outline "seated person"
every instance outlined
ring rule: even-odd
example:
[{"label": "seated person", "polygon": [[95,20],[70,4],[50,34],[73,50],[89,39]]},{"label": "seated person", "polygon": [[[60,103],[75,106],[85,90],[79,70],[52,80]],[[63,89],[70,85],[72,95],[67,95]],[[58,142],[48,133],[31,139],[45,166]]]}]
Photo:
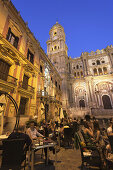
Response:
[{"label": "seated person", "polygon": [[24,150],[21,160],[21,164],[26,158],[26,153],[29,149],[30,144],[31,146],[32,141],[29,136],[25,133],[24,132],[25,126],[23,125],[19,125],[18,129],[17,129],[13,132],[11,133],[7,139],[7,140],[18,139],[24,139],[25,143],[24,146],[23,150],[24,148]]},{"label": "seated person", "polygon": [[23,125],[19,125],[18,129],[13,132],[9,135],[8,139],[24,139],[25,140],[26,148],[25,146],[26,150],[27,151],[32,142],[32,141],[29,136],[25,133],[24,134],[25,126]]},{"label": "seated person", "polygon": [[84,127],[82,129],[82,131],[81,131],[86,144],[87,145],[92,145],[90,146],[95,145],[94,142],[94,137],[93,139],[94,136],[93,131],[90,126],[89,123],[90,122],[84,121],[83,123]]},{"label": "seated person", "polygon": [[27,129],[27,133],[31,139],[32,140],[37,139],[39,137],[45,137],[40,133],[39,133],[35,127],[35,125],[33,121],[31,122],[30,123],[30,127]]},{"label": "seated person", "polygon": [[110,123],[109,122],[109,127],[107,129],[107,135],[109,136],[113,135],[113,117]]}]

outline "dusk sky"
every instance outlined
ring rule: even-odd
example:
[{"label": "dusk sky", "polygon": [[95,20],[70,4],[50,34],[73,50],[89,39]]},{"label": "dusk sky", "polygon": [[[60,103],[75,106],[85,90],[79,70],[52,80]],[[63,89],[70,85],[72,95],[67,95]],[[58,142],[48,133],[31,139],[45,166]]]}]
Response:
[{"label": "dusk sky", "polygon": [[82,54],[81,53],[86,51],[88,52],[95,51],[98,49],[102,50],[101,49],[105,48],[109,45],[113,44],[113,0],[53,0],[12,0],[12,2],[16,8],[20,13],[25,22],[28,22],[28,26],[40,43],[45,52],[47,52],[47,47],[46,42],[49,38],[49,32],[51,28],[56,22],[57,20],[64,28],[64,29],[66,36],[66,43],[68,47],[68,56],[70,56],[73,58],[78,57]]}]

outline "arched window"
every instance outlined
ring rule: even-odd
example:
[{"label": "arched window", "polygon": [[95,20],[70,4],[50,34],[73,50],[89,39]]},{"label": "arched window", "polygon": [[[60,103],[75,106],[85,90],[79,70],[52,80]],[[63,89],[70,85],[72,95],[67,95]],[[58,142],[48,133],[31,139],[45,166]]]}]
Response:
[{"label": "arched window", "polygon": [[83,77],[83,72],[81,70],[81,77]]},{"label": "arched window", "polygon": [[77,78],[81,77],[80,76],[78,71],[77,74]]},{"label": "arched window", "polygon": [[79,65],[77,65],[76,68],[79,69]]},{"label": "arched window", "polygon": [[74,76],[76,79],[76,73],[75,71]]},{"label": "arched window", "polygon": [[96,61],[97,65],[100,65],[100,61],[98,60]]},{"label": "arched window", "polygon": [[112,107],[110,99],[111,98],[107,95],[103,95],[102,98],[103,103],[104,107],[104,109],[112,109]]},{"label": "arched window", "polygon": [[99,75],[102,75],[102,69],[100,68],[98,69]]},{"label": "arched window", "polygon": [[97,69],[95,67],[94,70],[93,69],[94,72],[95,77],[97,74]]},{"label": "arched window", "polygon": [[57,48],[57,46],[54,46],[54,50],[58,49]]},{"label": "arched window", "polygon": [[107,74],[107,68],[105,67],[103,67],[103,70],[104,74]]},{"label": "arched window", "polygon": [[79,103],[80,108],[83,107],[85,107],[85,103],[84,100],[80,100]]}]

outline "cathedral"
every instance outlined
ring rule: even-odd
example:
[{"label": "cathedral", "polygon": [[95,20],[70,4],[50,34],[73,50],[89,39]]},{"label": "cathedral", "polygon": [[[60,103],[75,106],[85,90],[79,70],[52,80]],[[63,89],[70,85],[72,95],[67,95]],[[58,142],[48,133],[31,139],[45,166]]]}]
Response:
[{"label": "cathedral", "polygon": [[65,112],[72,117],[76,117],[83,116],[88,113],[93,115],[99,117],[103,116],[106,117],[113,115],[113,60],[113,46],[108,46],[104,49],[99,50],[95,51],[81,53],[81,56],[77,58],[73,58],[69,57],[67,53],[68,49],[66,42],[64,29],[57,21],[56,23],[50,30],[49,34],[50,38],[47,42],[47,53],[48,57],[51,61],[59,73],[62,79],[62,99],[64,114]]}]

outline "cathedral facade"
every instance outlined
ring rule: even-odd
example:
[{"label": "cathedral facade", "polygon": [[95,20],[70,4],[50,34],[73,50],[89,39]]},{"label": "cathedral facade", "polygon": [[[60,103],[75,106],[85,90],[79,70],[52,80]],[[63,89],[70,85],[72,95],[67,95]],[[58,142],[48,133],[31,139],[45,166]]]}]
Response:
[{"label": "cathedral facade", "polygon": [[68,49],[66,44],[64,28],[57,22],[56,23],[51,29],[49,33],[50,37],[48,41],[47,42],[47,54],[49,58],[59,73],[62,79],[62,99],[64,112],[67,112],[71,117],[82,116],[86,114],[86,113],[90,113],[94,115],[95,116],[109,116],[113,115],[113,60],[113,49],[112,45],[100,50],[95,51],[91,51],[91,53],[86,52],[82,53],[80,57],[76,58],[74,58],[68,57],[67,51]]}]

